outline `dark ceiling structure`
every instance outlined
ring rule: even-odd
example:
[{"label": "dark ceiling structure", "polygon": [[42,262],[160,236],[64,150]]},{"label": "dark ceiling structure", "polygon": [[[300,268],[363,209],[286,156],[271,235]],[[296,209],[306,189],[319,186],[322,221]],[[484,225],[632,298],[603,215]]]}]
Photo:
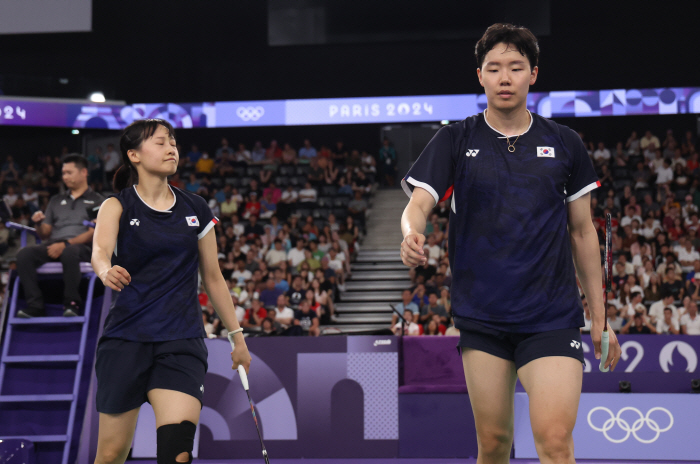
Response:
[{"label": "dark ceiling structure", "polygon": [[[238,100],[472,93],[479,92],[473,53],[473,28],[485,19],[536,25],[539,30],[550,33],[540,37],[541,54],[539,79],[534,90],[588,90],[616,88],[642,88],[698,85],[698,67],[695,40],[700,1],[665,2],[551,1],[521,2],[549,14],[549,18],[524,14],[509,1],[500,2],[486,11],[482,2],[460,1],[466,33],[461,36],[440,34],[435,16],[451,15],[445,1],[432,2],[372,0],[382,8],[371,8],[372,1],[339,2],[346,10],[336,8],[328,13],[328,24],[343,32],[335,38],[364,34],[365,40],[311,45],[270,46],[268,26],[269,11],[267,1],[185,1],[155,2],[139,0],[93,1],[93,32],[0,36],[0,90],[7,95],[84,98],[93,91],[102,90],[107,98],[132,102]],[[410,36],[411,21],[418,17],[430,17],[417,40],[383,40],[362,24],[363,15],[373,27]],[[451,32],[459,29],[460,21],[444,21]]]}]

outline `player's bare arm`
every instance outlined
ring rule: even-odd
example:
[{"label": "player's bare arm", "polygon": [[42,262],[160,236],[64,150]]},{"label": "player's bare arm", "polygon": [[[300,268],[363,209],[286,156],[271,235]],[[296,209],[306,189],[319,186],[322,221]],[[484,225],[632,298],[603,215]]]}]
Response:
[{"label": "player's bare arm", "polygon": [[[578,277],[588,302],[592,317],[591,335],[597,360],[601,355],[601,340],[605,317],[605,312],[603,301],[602,278],[598,237],[590,215],[590,192],[567,204],[568,212],[568,226],[574,263]],[[610,331],[610,348],[605,367],[610,366],[613,371],[620,358],[620,346],[614,332]]]},{"label": "player's bare arm", "polygon": [[413,192],[410,200],[403,213],[401,221],[401,226],[404,239],[401,245],[401,257],[404,264],[411,267],[417,266],[426,262],[427,258],[424,253],[423,246],[425,242],[425,238],[424,233],[428,216],[435,205],[435,200],[431,193],[421,187],[416,187]]},{"label": "player's bare arm", "polygon": [[[235,331],[240,327],[231,298],[230,293],[219,267],[215,232],[213,228],[198,242],[199,254],[199,267],[205,289],[217,313],[229,332]],[[233,335],[235,346],[232,355],[233,367],[234,371],[239,365],[243,365],[248,374],[251,360],[242,331]]]},{"label": "player's bare arm", "polygon": [[116,245],[119,228],[119,222],[123,209],[121,203],[115,198],[111,198],[104,201],[99,210],[93,237],[93,245],[91,262],[94,271],[102,281],[104,285],[118,292],[131,282],[131,277],[127,270],[120,266],[112,266],[111,259]]}]

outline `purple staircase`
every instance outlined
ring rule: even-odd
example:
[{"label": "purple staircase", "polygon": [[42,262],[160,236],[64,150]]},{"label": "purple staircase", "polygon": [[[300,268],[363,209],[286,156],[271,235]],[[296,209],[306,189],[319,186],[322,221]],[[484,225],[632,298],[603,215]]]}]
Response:
[{"label": "purple staircase", "polygon": [[[81,287],[86,293],[84,315],[79,317],[62,317],[62,304],[46,304],[47,316],[28,319],[16,318],[16,312],[25,306],[18,276],[13,273],[10,278],[7,312],[7,321],[3,335],[2,354],[0,358],[0,440],[13,439],[30,440],[34,445],[38,462],[49,464],[75,462],[84,415],[87,393],[94,361],[100,315],[104,302],[104,287],[92,270],[90,263],[81,263],[82,278]],[[53,289],[54,296],[62,292],[62,264],[57,262],[43,265],[38,269],[39,279],[48,301],[61,299],[49,297]]]}]

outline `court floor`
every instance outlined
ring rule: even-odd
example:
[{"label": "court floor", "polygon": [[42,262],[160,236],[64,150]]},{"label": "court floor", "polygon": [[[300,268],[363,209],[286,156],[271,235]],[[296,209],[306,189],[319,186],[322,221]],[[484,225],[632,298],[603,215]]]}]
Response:
[{"label": "court floor", "polygon": [[[434,458],[400,459],[276,459],[270,458],[270,464],[475,464],[477,459],[454,459]],[[613,460],[609,461],[597,460],[577,460],[577,464],[670,464],[674,462],[686,464],[700,464],[700,461],[631,461]],[[259,464],[264,462],[262,457],[258,459],[220,460],[201,460],[195,459],[192,464]],[[539,464],[539,460],[510,459],[512,464]],[[151,461],[139,460],[139,464],[156,464],[156,461]]]}]

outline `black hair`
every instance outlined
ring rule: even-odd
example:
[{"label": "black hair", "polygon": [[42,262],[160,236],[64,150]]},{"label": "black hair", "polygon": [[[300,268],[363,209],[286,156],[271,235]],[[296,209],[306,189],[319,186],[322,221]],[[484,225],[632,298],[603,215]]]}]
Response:
[{"label": "black hair", "polygon": [[476,45],[475,52],[478,68],[482,67],[484,59],[488,52],[494,48],[497,44],[502,43],[513,46],[521,55],[526,56],[530,64],[531,70],[538,64],[539,50],[537,39],[531,31],[527,28],[506,23],[496,23],[489,27]]},{"label": "black hair", "polygon": [[642,293],[634,291],[636,292],[632,292],[630,296],[633,299],[639,296],[641,296],[641,294]]},{"label": "black hair", "polygon": [[88,165],[86,158],[81,155],[73,154],[74,155],[69,155],[64,158],[62,162],[64,164],[70,163],[74,163],[78,169],[87,169]]},{"label": "black hair", "polygon": [[174,139],[175,135],[174,129],[170,123],[163,119],[145,119],[135,121],[125,128],[120,139],[120,148],[123,165],[116,172],[113,179],[113,189],[118,192],[137,183],[138,179],[137,171],[129,159],[127,152],[130,150],[138,149],[142,144],[146,140],[153,136],[159,126],[165,127],[168,131],[169,136]]}]

